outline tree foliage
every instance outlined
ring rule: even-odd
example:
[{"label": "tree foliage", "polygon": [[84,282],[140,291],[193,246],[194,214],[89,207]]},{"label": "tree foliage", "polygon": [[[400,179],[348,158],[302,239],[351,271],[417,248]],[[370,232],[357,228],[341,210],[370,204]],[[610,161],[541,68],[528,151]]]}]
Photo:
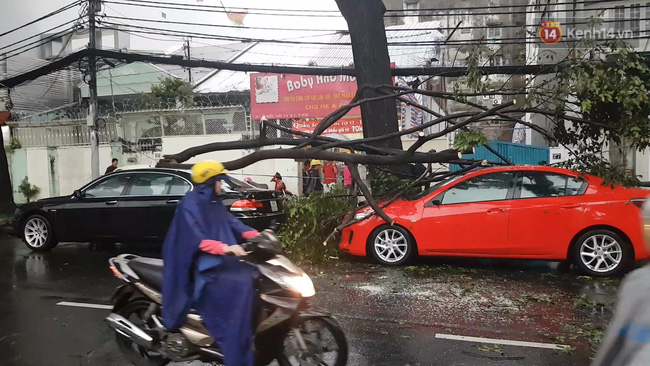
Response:
[{"label": "tree foliage", "polygon": [[27,177],[26,176],[18,187],[18,191],[21,192],[28,202],[30,202],[32,198],[36,197],[40,192],[40,188],[35,185],[30,184]]},{"label": "tree foliage", "polygon": [[150,96],[158,100],[166,101],[170,100],[174,100],[183,107],[191,106],[194,101],[194,94],[192,85],[180,79],[173,77],[161,77],[158,84],[152,85]]},{"label": "tree foliage", "polygon": [[285,222],[279,232],[284,248],[288,255],[297,260],[323,261],[338,256],[338,247],[331,243],[323,244],[327,237],[341,222],[350,209],[354,205],[347,195],[345,189],[341,186],[336,186],[333,190],[327,193],[310,195],[306,197],[289,197],[284,202],[284,210],[287,216]]},{"label": "tree foliage", "polygon": [[596,46],[582,57],[575,60],[568,61],[558,69],[557,82],[538,95],[538,102],[542,95],[550,96],[548,102],[539,101],[556,114],[552,116],[553,125],[551,131],[552,138],[558,143],[570,147],[573,151],[571,159],[563,164],[566,167],[603,177],[609,182],[631,185],[638,183],[634,177],[630,177],[625,171],[625,162],[615,160],[615,155],[622,154],[624,160],[626,155],[650,147],[650,67],[644,56],[634,52],[623,42],[611,42],[603,46]]}]

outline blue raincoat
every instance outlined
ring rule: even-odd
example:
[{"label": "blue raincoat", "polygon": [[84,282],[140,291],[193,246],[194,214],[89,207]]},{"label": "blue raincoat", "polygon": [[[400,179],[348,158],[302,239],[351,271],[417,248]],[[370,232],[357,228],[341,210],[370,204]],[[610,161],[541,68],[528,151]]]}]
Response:
[{"label": "blue raincoat", "polygon": [[232,257],[218,256],[203,252],[199,247],[203,240],[214,240],[229,245],[240,243],[245,238],[257,234],[255,230],[245,225],[235,218],[214,194],[215,181],[220,178],[215,177],[186,194],[179,204],[163,245],[164,272],[163,277],[163,323],[168,330],[175,331],[186,322],[189,310],[193,307],[201,314],[205,325],[224,355],[226,366],[250,366],[254,365],[253,344],[253,326],[252,322],[254,293],[253,277],[255,268]]}]

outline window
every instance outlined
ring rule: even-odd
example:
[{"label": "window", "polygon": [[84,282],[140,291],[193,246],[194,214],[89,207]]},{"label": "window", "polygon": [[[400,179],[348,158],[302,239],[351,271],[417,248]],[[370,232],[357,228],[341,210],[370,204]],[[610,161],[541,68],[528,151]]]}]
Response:
[{"label": "window", "polygon": [[[646,3],[645,6],[645,12],[644,16],[645,20],[645,28],[646,32],[650,32],[650,3]],[[648,35],[648,33],[645,33],[645,35]]]},{"label": "window", "polygon": [[625,7],[623,6],[617,6],[614,8],[615,30],[615,31],[620,32],[624,31],[625,29]]},{"label": "window", "polygon": [[503,66],[504,64],[504,56],[499,54],[500,55],[494,55],[494,56],[490,58],[490,66]]},{"label": "window", "polygon": [[231,190],[246,189],[255,188],[254,186],[250,185],[251,184],[239,180],[230,176],[227,176],[225,180],[224,178],[224,182]]},{"label": "window", "polygon": [[439,189],[440,188],[448,185],[463,177],[465,175],[461,174],[459,175],[455,175],[449,176],[436,183],[429,187],[424,189],[420,192],[411,197],[406,196],[404,199],[409,200],[415,200],[423,198]]},{"label": "window", "polygon": [[640,34],[640,24],[641,8],[641,4],[633,4],[630,8],[630,16],[631,20],[630,29],[633,33],[636,36]]},{"label": "window", "polygon": [[418,13],[419,5],[419,1],[410,1],[406,2],[406,0],[403,5],[404,15],[410,16],[411,15],[417,15]]},{"label": "window", "polygon": [[86,197],[115,197],[121,195],[131,176],[130,174],[119,174],[106,179],[101,181],[90,187],[84,192]]},{"label": "window", "polygon": [[487,30],[487,38],[490,39],[500,39],[501,37],[501,28],[499,27],[489,27]]},{"label": "window", "polygon": [[581,194],[582,187],[585,182],[581,179],[559,174],[553,174],[537,172],[524,172],[520,181],[520,187],[521,191],[520,198],[537,198],[552,197],[573,196]]},{"label": "window", "polygon": [[155,174],[145,173],[136,175],[128,195],[131,196],[144,196],[167,195],[173,183],[174,176],[163,174]]},{"label": "window", "polygon": [[169,190],[169,194],[172,195],[183,195],[188,192],[191,188],[191,186],[186,180],[176,177],[174,177],[172,181],[171,186]]},{"label": "window", "polygon": [[472,178],[460,183],[446,191],[442,200],[442,205],[478,202],[483,202],[503,200],[507,199],[509,191],[513,183],[513,174],[508,172],[498,173],[487,174]]}]

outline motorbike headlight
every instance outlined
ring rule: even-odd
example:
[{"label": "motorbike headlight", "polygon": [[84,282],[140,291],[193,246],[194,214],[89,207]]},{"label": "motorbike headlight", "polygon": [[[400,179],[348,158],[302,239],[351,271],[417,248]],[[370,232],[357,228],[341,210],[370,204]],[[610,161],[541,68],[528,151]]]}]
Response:
[{"label": "motorbike headlight", "polygon": [[302,276],[286,276],[282,278],[285,283],[294,290],[298,292],[304,297],[311,297],[315,295],[315,289],[312,282],[310,278],[307,274],[303,273]]}]

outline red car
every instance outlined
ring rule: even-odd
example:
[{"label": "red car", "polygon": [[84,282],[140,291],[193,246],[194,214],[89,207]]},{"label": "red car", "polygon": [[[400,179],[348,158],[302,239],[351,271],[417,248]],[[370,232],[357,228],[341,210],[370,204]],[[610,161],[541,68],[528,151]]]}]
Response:
[{"label": "red car", "polygon": [[[392,227],[375,215],[343,230],[339,249],[354,255],[361,256],[372,255],[378,262],[390,265],[402,265],[415,255],[530,259],[556,261],[571,261],[585,274],[595,276],[608,276],[618,274],[635,261],[648,258],[639,222],[640,209],[650,191],[602,185],[603,180],[594,176],[581,176],[574,171],[542,166],[510,166],[475,170],[460,176],[452,177],[425,190],[412,200],[398,200],[384,210],[395,221]],[[355,213],[356,220],[368,215],[372,209],[365,209]]]}]

